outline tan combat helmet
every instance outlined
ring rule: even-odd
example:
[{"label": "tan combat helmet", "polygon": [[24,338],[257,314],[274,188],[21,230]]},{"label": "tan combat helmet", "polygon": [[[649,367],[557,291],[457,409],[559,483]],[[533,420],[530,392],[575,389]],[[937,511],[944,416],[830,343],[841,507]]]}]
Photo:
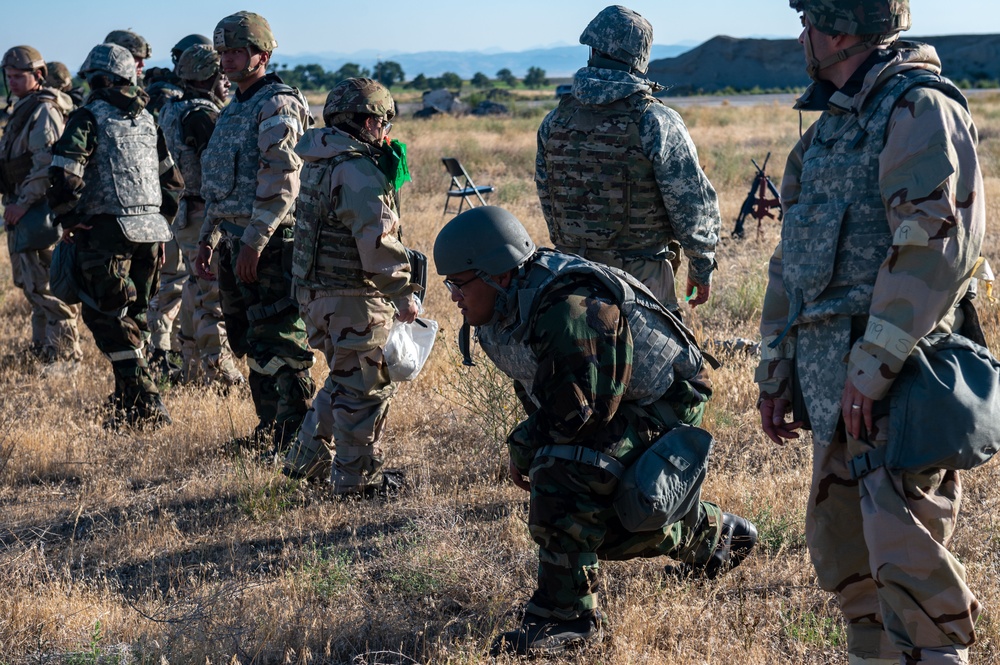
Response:
[{"label": "tan combat helmet", "polygon": [[246,11],[240,11],[221,20],[218,24],[213,34],[213,40],[216,50],[233,49],[253,47],[261,51],[270,53],[278,46],[267,20],[258,14]]},{"label": "tan combat helmet", "polygon": [[0,67],[9,67],[23,71],[40,71],[42,80],[48,75],[48,70],[45,62],[42,56],[38,50],[30,46],[24,45],[12,47],[5,52],[0,63]]},{"label": "tan combat helmet", "polygon": [[580,38],[580,43],[591,47],[594,51],[615,61],[623,63],[636,73],[644,75],[648,69],[653,37],[652,25],[637,12],[622,6],[616,5],[607,7],[603,10],[587,25]]},{"label": "tan combat helmet", "polygon": [[121,46],[128,50],[134,58],[143,59],[151,57],[151,48],[148,42],[141,36],[134,32],[127,30],[112,30],[106,37],[104,42]]},{"label": "tan combat helmet", "polygon": [[65,92],[72,88],[73,78],[68,68],[64,63],[56,61],[48,62],[48,74],[45,81],[46,86]]}]

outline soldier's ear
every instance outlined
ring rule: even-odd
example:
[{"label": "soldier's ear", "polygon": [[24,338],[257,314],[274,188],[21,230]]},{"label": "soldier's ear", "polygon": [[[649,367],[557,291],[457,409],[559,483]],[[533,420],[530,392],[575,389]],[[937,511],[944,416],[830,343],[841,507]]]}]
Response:
[{"label": "soldier's ear", "polygon": [[508,271],[500,275],[492,276],[493,281],[497,283],[500,287],[505,289],[510,286],[511,282],[513,278],[513,271]]}]

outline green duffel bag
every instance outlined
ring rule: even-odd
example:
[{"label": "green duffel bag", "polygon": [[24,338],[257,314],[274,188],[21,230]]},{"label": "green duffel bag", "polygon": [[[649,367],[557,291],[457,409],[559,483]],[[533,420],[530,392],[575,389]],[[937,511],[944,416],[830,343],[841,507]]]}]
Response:
[{"label": "green duffel bag", "polygon": [[889,393],[889,430],[888,443],[853,458],[850,463],[852,478],[856,479],[883,465],[894,471],[918,471],[930,468],[961,470],[971,469],[988,461],[1000,446],[1000,364],[986,348],[959,334],[935,333],[921,339],[905,362]]},{"label": "green duffel bag", "polygon": [[701,486],[706,475],[708,459],[714,439],[706,430],[694,426],[678,425],[659,438],[632,464],[621,474],[614,502],[614,507],[624,527],[631,532],[653,531],[680,520],[700,501]]},{"label": "green duffel bag", "polygon": [[54,222],[47,202],[42,200],[31,207],[11,230],[13,237],[13,252],[38,251],[48,249],[57,242],[61,234],[61,228],[58,223]]}]

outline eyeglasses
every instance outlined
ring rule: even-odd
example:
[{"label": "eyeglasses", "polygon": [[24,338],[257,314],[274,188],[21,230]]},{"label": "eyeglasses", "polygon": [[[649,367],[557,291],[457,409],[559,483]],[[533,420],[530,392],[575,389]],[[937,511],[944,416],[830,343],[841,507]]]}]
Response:
[{"label": "eyeglasses", "polygon": [[472,282],[481,278],[477,275],[470,278],[464,281],[459,282],[449,279],[444,279],[443,281],[450,294],[464,297],[464,293],[462,292],[462,288]]},{"label": "eyeglasses", "polygon": [[383,121],[383,126],[384,132],[385,134],[389,134],[392,128],[392,123],[387,121]]}]

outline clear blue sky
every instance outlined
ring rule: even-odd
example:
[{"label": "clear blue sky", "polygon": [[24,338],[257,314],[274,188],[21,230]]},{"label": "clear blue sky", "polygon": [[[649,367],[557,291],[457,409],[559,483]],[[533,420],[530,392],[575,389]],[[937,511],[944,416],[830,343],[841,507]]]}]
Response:
[{"label": "clear blue sky", "polygon": [[[142,34],[153,46],[152,64],[169,57],[169,49],[179,38],[194,32],[210,36],[219,19],[242,8],[260,13],[269,20],[279,43],[277,55],[326,52],[349,53],[370,49],[380,53],[446,50],[489,50],[518,51],[538,47],[575,44],[588,21],[609,2],[602,0],[366,0],[297,0],[236,2],[209,0],[50,0],[46,2],[5,0],[0,15],[0,48],[25,43],[38,47],[46,59],[63,61],[75,72],[91,47],[113,29],[126,28]],[[719,34],[741,37],[795,37],[801,26],[786,0],[632,0],[625,3],[652,22],[656,44],[699,43]],[[996,0],[911,0],[913,36],[951,34],[1000,33],[1000,3]]]}]

